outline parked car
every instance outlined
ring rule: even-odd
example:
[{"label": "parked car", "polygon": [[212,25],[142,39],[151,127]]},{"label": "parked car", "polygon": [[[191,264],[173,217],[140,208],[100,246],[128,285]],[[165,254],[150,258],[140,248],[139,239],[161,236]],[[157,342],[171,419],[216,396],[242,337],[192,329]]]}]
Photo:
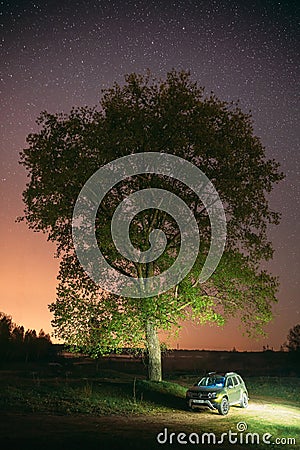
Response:
[{"label": "parked car", "polygon": [[247,408],[249,398],[246,386],[241,376],[234,372],[223,373],[211,372],[197,383],[187,391],[186,396],[187,407],[191,410],[195,408],[208,408],[212,410],[217,410],[222,415],[228,414],[231,405],[238,405],[242,408]]}]

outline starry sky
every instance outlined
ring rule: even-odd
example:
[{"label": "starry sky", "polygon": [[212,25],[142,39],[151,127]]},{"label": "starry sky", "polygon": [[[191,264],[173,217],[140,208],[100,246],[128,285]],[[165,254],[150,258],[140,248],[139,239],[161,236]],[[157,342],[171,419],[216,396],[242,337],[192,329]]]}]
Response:
[{"label": "starry sky", "polygon": [[266,344],[277,349],[285,341],[289,328],[300,322],[299,307],[299,197],[299,26],[299,5],[298,1],[252,0],[184,0],[172,1],[136,0],[87,0],[83,1],[69,0],[1,1],[1,134],[0,139],[1,167],[0,232],[1,248],[0,271],[1,283],[0,310],[12,315],[15,322],[22,324],[27,328],[43,329],[51,333],[51,315],[46,306],[54,300],[58,267],[58,261],[53,258],[54,246],[46,241],[46,235],[29,231],[24,223],[15,223],[16,216],[22,215],[23,205],[21,195],[26,183],[26,171],[18,164],[19,152],[25,145],[26,135],[38,129],[35,120],[43,109],[52,112],[68,112],[72,106],[95,105],[100,101],[101,89],[111,86],[114,81],[123,83],[124,74],[132,72],[144,73],[148,67],[157,76],[163,76],[172,68],[189,70],[192,76],[208,93],[212,91],[222,100],[239,100],[242,110],[252,112],[255,132],[262,140],[268,157],[279,161],[287,177],[270,195],[270,206],[282,214],[281,225],[269,229],[269,235],[274,244],[275,252],[273,260],[265,265],[272,274],[280,276],[279,304],[274,309],[274,321],[267,327],[268,337],[253,341],[244,336],[233,319],[224,329],[213,326],[198,327],[184,322],[182,333],[176,341],[180,348],[259,350]]}]

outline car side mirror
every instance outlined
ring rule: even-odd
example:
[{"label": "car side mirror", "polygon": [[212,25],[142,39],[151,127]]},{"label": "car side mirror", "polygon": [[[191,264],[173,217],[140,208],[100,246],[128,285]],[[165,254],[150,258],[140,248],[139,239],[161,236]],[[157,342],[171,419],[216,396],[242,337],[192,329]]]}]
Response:
[{"label": "car side mirror", "polygon": [[229,385],[228,388],[231,389],[234,387],[231,385]]}]

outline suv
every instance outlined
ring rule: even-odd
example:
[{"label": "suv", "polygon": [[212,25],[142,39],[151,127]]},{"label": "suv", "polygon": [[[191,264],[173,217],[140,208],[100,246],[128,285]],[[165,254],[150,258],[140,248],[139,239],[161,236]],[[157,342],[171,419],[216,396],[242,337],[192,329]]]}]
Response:
[{"label": "suv", "polygon": [[212,410],[217,410],[222,415],[228,414],[231,405],[238,405],[243,408],[248,407],[248,392],[244,382],[238,374],[231,372],[223,374],[215,372],[210,372],[191,388],[186,392],[186,400],[188,408],[192,410],[195,408],[209,408]]}]

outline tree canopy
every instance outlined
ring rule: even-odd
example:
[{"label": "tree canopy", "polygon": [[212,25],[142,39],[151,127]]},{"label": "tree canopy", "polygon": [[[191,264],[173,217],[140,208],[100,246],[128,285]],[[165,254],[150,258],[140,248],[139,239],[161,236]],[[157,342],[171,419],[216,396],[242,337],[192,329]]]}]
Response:
[{"label": "tree canopy", "polygon": [[41,329],[37,336],[36,330],[27,330],[25,331],[23,326],[16,325],[13,321],[11,316],[8,315],[3,312],[0,312],[0,361],[29,361],[46,359],[54,355],[52,344],[49,334],[47,334]]},{"label": "tree canopy", "polygon": [[[27,137],[28,146],[21,154],[21,163],[28,171],[29,181],[23,195],[25,206],[24,216],[19,220],[25,220],[31,229],[47,233],[49,239],[57,244],[57,255],[61,258],[57,299],[49,306],[54,315],[53,324],[58,335],[71,345],[81,346],[96,356],[117,347],[144,345],[158,357],[157,329],[175,329],[182,319],[223,324],[228,317],[239,316],[249,333],[259,333],[272,316],[272,305],[276,300],[277,280],[265,271],[260,270],[260,262],[271,258],[273,254],[272,244],[267,237],[267,225],[279,223],[279,215],[269,207],[268,198],[273,186],[283,178],[277,162],[266,158],[264,146],[254,134],[251,116],[243,112],[237,104],[220,101],[213,94],[209,95],[193,81],[188,73],[171,71],[164,80],[154,79],[149,72],[145,77],[134,73],[126,76],[124,85],[114,84],[112,88],[103,91],[100,107],[81,107],[72,109],[69,114],[51,114],[44,111],[38,120],[41,130]],[[211,278],[204,283],[196,282],[209,250],[211,229],[207,211],[193,191],[179,181],[163,175],[141,174],[119,182],[101,202],[95,223],[97,241],[102,252],[112,267],[133,277],[141,278],[160,274],[174,263],[180,249],[181,239],[176,221],[167,213],[155,208],[146,209],[134,217],[130,226],[130,238],[133,245],[141,250],[149,249],[149,235],[153,229],[162,229],[167,239],[166,251],[155,261],[143,264],[131,261],[119,255],[111,237],[111,222],[118,204],[126,197],[139,190],[156,188],[168,190],[183,199],[193,213],[199,228],[200,250],[193,268],[187,276],[169,291],[152,298],[142,300],[115,296],[104,291],[89,278],[79,263],[72,240],[72,216],[76,200],[84,184],[96,170],[119,157],[144,152],[169,153],[182,158],[200,168],[214,185],[224,206],[227,224],[227,242],[221,261]]]},{"label": "tree canopy", "polygon": [[286,348],[291,352],[300,352],[300,324],[297,324],[289,330],[289,332],[287,338]]}]

